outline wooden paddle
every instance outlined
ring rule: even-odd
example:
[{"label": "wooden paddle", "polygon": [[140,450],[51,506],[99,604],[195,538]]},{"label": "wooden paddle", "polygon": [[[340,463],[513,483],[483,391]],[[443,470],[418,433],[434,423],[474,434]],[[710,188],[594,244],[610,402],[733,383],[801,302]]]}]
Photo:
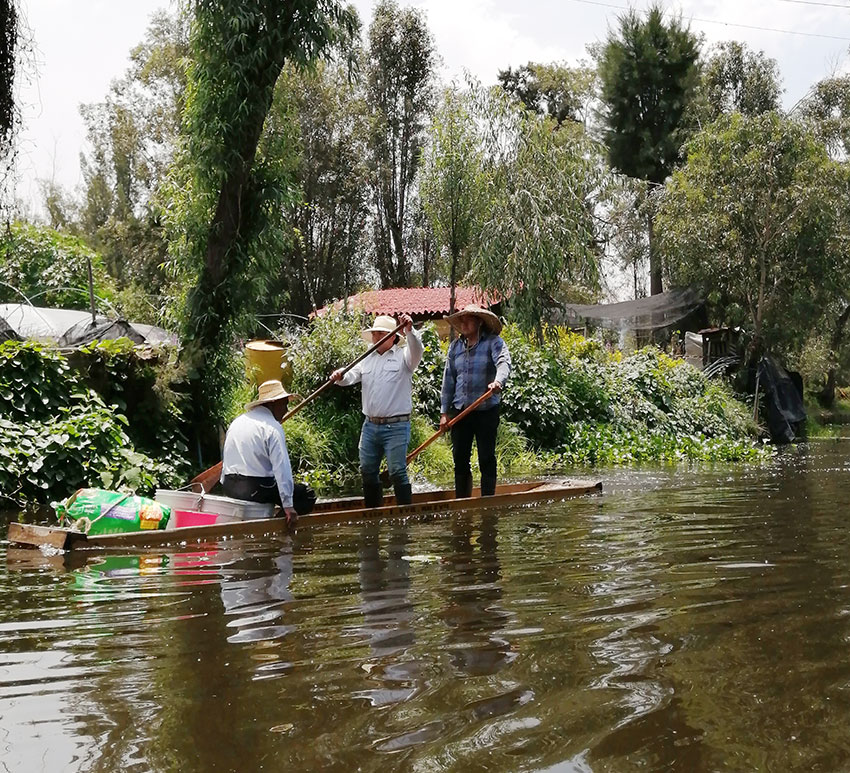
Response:
[{"label": "wooden paddle", "polygon": [[[419,446],[407,455],[406,462],[408,464],[422,451],[462,419],[478,407],[495,393],[496,389],[490,388],[471,404],[464,409],[449,421],[430,437]],[[385,486],[389,486],[391,482],[388,470],[383,468],[380,475],[381,482]]]},{"label": "wooden paddle", "polygon": [[[190,486],[198,484],[202,487],[202,493],[208,493],[220,479],[223,463],[220,462],[196,476],[190,482]],[[366,351],[359,356],[342,370],[342,376],[376,350],[386,341],[400,332],[406,323],[400,323],[394,330],[388,333]],[[333,384],[335,383],[331,378],[287,413],[280,419],[282,424],[297,413]]]}]

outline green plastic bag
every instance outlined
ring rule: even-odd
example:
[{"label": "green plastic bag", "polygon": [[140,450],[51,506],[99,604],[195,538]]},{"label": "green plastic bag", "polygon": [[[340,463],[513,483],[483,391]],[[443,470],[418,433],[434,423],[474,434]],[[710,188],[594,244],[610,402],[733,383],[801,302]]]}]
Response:
[{"label": "green plastic bag", "polygon": [[91,535],[113,534],[149,530],[165,529],[171,515],[171,508],[150,499],[129,494],[98,489],[80,489],[64,502],[55,505],[60,524]]}]

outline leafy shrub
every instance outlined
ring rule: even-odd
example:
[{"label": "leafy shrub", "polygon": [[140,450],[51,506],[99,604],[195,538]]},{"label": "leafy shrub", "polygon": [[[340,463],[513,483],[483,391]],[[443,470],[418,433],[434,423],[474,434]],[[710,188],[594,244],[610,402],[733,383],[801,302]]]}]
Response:
[{"label": "leafy shrub", "polygon": [[[176,442],[156,455],[143,453],[135,445],[131,435],[134,431],[124,414],[115,405],[108,407],[102,397],[85,383],[86,374],[75,370],[61,353],[36,343],[7,341],[0,345],[0,497],[15,502],[44,502],[63,497],[84,485],[129,489],[149,494],[156,486],[169,485],[181,480],[181,467],[185,465],[186,447]],[[134,430],[139,433],[144,425],[153,436],[164,431],[157,421],[158,415],[148,407],[138,415]],[[108,342],[113,349],[120,350],[120,342]],[[116,375],[116,383],[120,386],[127,380]]]},{"label": "leafy shrub", "polygon": [[84,245],[81,239],[51,229],[19,222],[11,225],[0,237],[0,281],[16,288],[18,293],[0,283],[0,302],[22,302],[21,293],[39,306],[85,309],[89,308],[88,285],[88,261],[91,261],[95,294],[101,298],[111,299],[115,291],[112,281],[108,276],[101,256]]},{"label": "leafy shrub", "polygon": [[171,470],[166,483],[182,483],[188,475],[188,446],[185,434],[185,421],[182,407],[186,396],[177,389],[185,384],[184,368],[178,364],[176,350],[168,347],[153,349],[136,349],[127,338],[92,343],[70,356],[70,361],[88,385],[100,395],[106,404],[115,406],[127,420],[127,434],[136,449],[154,458]]}]

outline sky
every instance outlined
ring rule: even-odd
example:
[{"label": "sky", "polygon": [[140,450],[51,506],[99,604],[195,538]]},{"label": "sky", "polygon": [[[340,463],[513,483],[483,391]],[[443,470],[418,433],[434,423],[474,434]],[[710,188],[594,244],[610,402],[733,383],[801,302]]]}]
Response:
[{"label": "sky", "polygon": [[[33,214],[40,210],[39,180],[53,181],[70,190],[81,184],[79,156],[86,140],[78,105],[103,100],[112,80],[121,76],[129,65],[129,50],[143,39],[151,14],[160,9],[175,10],[168,0],[20,0],[34,53],[17,92],[24,122],[19,140],[17,195]],[[604,40],[628,5],[627,0],[413,0],[409,4],[424,10],[442,60],[442,76],[447,82],[469,72],[484,83],[494,83],[499,70],[531,61],[575,63],[588,58],[586,45]],[[669,0],[663,4],[668,11],[681,14],[695,32],[704,36],[706,46],[729,39],[739,40],[777,60],[784,84],[783,104],[788,109],[798,102],[817,80],[850,69],[850,0]],[[374,0],[354,0],[366,28],[371,18]],[[633,7],[645,9],[651,0],[634,0]]]}]

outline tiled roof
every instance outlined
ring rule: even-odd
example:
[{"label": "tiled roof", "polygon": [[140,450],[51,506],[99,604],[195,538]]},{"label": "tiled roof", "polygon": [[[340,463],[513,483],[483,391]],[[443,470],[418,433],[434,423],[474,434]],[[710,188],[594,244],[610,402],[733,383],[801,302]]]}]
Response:
[{"label": "tiled roof", "polygon": [[[404,312],[412,315],[435,314],[445,314],[449,313],[450,297],[450,287],[439,288],[395,288],[366,291],[348,297],[348,305],[349,309],[359,309],[368,314],[395,314]],[[483,296],[479,288],[456,287],[455,309],[459,309],[474,303],[487,307],[497,301],[488,304],[483,302]],[[337,301],[318,310],[316,314],[321,315],[330,309],[340,309],[343,305],[343,301]]]}]

